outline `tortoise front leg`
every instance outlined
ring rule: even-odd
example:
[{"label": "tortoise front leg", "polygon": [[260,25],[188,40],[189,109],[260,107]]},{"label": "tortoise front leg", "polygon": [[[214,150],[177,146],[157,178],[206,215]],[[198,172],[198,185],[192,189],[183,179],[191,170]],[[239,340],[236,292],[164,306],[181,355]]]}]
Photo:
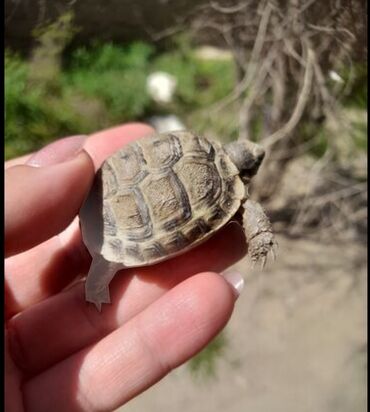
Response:
[{"label": "tortoise front leg", "polygon": [[85,297],[88,302],[94,303],[98,310],[100,312],[102,303],[110,303],[109,284],[118,270],[122,269],[122,265],[115,263],[109,262],[99,255],[93,255],[92,262],[85,283]]},{"label": "tortoise front leg", "polygon": [[273,254],[273,248],[275,244],[274,236],[272,232],[272,226],[261,205],[254,201],[247,199],[243,205],[243,226],[248,245],[248,253],[253,263],[262,262],[262,267],[266,263],[267,254],[271,251]]}]

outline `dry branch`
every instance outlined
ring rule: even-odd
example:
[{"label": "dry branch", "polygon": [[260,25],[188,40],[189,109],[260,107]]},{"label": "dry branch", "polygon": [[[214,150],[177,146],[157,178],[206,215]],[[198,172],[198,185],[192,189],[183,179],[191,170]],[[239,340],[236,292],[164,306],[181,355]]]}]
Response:
[{"label": "dry branch", "polygon": [[[232,93],[210,109],[209,113],[224,110],[232,103],[239,102],[239,138],[260,140],[267,149],[268,155],[256,180],[257,196],[265,201],[271,200],[278,191],[281,180],[290,161],[310,147],[325,120],[330,118],[340,122],[337,116],[340,98],[351,89],[349,83],[334,83],[330,78],[330,73],[336,73],[343,67],[349,68],[349,78],[353,77],[353,59],[357,59],[356,50],[362,50],[367,54],[367,44],[359,45],[366,38],[367,10],[364,0],[329,0],[325,2],[314,0],[218,0],[211,0],[208,7],[204,6],[193,26],[196,31],[212,29],[219,34],[233,54],[238,74],[238,81]],[[334,209],[341,210],[340,202],[345,198],[357,195],[356,182],[350,181],[346,190],[328,194],[328,199],[319,196],[315,202],[309,192],[303,201],[301,212],[311,214],[310,207],[315,209],[328,201]],[[328,147],[334,147],[334,136],[328,142]],[[313,171],[319,181],[319,173],[314,167]],[[326,163],[328,159],[327,154],[322,160]],[[364,216],[356,211],[355,216]],[[263,127],[253,127],[258,123]],[[257,129],[259,134],[254,134]]]}]

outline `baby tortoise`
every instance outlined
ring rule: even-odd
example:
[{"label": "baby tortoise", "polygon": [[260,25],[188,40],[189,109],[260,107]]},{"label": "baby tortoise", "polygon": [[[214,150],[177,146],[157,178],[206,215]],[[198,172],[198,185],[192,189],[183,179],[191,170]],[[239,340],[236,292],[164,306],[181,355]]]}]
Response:
[{"label": "baby tortoise", "polygon": [[248,198],[248,184],[257,171],[264,157],[264,150],[258,145],[246,140],[222,145],[188,131],[178,131],[169,133],[151,135],[128,144],[107,159],[97,173],[92,187],[80,211],[80,222],[83,239],[92,257],[92,263],[85,283],[86,301],[93,302],[100,311],[102,303],[110,303],[109,284],[116,272],[123,268],[151,265],[183,253],[205,241],[237,215],[242,216],[250,260],[264,262],[274,243],[271,225],[261,206]]}]

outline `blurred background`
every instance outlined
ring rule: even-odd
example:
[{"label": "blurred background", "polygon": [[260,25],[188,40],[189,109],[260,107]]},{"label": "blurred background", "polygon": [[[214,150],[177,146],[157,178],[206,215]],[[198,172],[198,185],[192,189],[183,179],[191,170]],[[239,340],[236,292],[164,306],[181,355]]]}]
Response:
[{"label": "blurred background", "polygon": [[279,245],[277,259],[268,263],[265,269],[251,268],[247,258],[235,265],[245,276],[246,285],[229,325],[203,352],[122,409],[128,411],[164,411],[335,412],[364,411],[366,407],[367,337],[366,252],[367,230],[367,0],[224,0],[173,1],[167,0],[123,0],[87,1],[5,0],[5,159],[31,152],[59,137],[88,133],[129,121],[149,121],[159,132],[187,128],[224,142],[244,137],[259,142],[267,149],[267,156],[251,190],[252,197],[261,201],[271,217]]}]

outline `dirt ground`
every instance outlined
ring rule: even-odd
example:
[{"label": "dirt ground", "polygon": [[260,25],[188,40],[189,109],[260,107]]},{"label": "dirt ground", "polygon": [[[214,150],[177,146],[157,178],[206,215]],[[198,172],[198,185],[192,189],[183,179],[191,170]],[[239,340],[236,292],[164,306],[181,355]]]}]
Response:
[{"label": "dirt ground", "polygon": [[237,263],[236,268],[245,274],[245,288],[237,303],[233,316],[225,331],[228,343],[223,356],[217,359],[215,378],[196,380],[186,365],[175,370],[162,381],[119,410],[127,412],[152,412],[175,411],[198,412],[361,412],[366,410],[367,336],[366,324],[367,294],[366,248],[348,243],[328,244],[307,240],[278,237],[278,257],[274,264],[270,261],[262,275],[258,270],[250,270],[247,259]]}]

